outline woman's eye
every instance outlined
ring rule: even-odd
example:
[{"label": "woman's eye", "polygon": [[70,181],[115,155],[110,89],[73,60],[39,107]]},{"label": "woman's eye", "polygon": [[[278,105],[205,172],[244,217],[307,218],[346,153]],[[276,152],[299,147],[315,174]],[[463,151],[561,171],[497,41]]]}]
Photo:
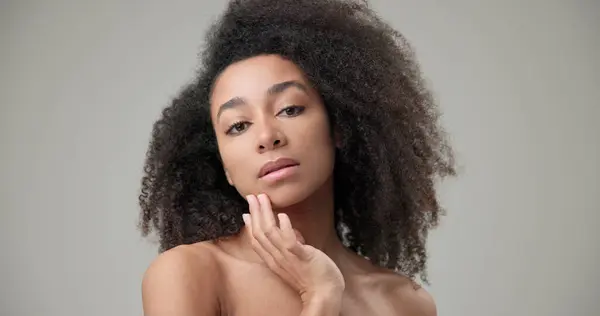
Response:
[{"label": "woman's eye", "polygon": [[242,132],[247,128],[248,124],[248,122],[237,122],[233,124],[232,124],[227,131],[226,134],[238,134]]},{"label": "woman's eye", "polygon": [[301,114],[304,110],[305,108],[301,106],[290,106],[280,111],[280,114],[284,114],[284,115],[292,117]]}]

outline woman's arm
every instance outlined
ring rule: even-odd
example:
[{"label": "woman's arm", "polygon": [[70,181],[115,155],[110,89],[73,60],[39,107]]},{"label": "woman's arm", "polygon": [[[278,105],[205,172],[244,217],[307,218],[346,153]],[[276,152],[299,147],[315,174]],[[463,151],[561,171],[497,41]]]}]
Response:
[{"label": "woman's arm", "polygon": [[219,314],[218,295],[218,266],[208,250],[202,255],[198,253],[198,248],[192,249],[188,246],[181,246],[172,249],[160,255],[150,266],[144,276],[142,284],[142,295],[144,316],[214,316]]}]

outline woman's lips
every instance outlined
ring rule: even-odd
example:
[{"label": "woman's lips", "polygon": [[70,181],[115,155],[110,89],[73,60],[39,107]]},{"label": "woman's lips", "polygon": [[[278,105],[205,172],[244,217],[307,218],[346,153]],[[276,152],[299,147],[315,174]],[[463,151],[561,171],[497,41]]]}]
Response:
[{"label": "woman's lips", "polygon": [[[299,163],[293,159],[285,157],[280,157],[280,158],[268,162],[263,165],[259,172],[258,177],[263,179],[265,176],[269,176],[276,173],[278,174],[286,172],[285,168],[286,169],[295,167],[299,165]],[[274,178],[274,175],[270,176]]]},{"label": "woman's lips", "polygon": [[297,171],[299,167],[298,165],[289,165],[291,166],[281,168],[271,172],[267,174],[259,179],[264,180],[270,182],[276,182],[282,180],[291,176],[295,174]]}]

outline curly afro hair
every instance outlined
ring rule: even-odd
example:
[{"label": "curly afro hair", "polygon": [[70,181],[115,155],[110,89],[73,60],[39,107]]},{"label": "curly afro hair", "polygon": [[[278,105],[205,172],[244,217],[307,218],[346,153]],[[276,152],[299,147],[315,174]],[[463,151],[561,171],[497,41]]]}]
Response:
[{"label": "curly afro hair", "polygon": [[426,239],[428,230],[437,225],[439,216],[443,211],[436,198],[435,179],[455,174],[452,151],[438,122],[440,114],[424,82],[412,51],[404,37],[376,15],[365,2],[334,0],[233,0],[208,32],[196,78],[181,90],[154,125],[145,163],[140,196],[141,215],[140,226],[144,237],[154,231],[159,234],[161,252],[178,245],[216,239],[237,234],[243,225],[241,215],[247,211],[247,203],[227,181],[220,160],[215,133],[211,120],[209,99],[213,81],[228,65],[257,55],[276,54],[293,62],[301,68],[323,99],[331,124],[340,135],[342,143],[336,154],[334,170],[334,197],[336,230],[347,247],[375,264],[413,278],[417,275],[426,283]]}]

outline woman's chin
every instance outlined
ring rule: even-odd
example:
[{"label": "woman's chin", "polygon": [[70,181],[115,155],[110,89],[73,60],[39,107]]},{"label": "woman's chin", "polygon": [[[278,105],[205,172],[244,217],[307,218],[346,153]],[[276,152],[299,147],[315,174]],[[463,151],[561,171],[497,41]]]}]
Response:
[{"label": "woman's chin", "polygon": [[288,208],[302,202],[307,199],[310,194],[301,190],[290,188],[279,188],[275,190],[268,190],[267,192],[263,192],[270,198],[272,209],[281,209]]},{"label": "woman's chin", "polygon": [[326,195],[332,194],[332,178],[330,177],[323,182],[319,181],[314,181],[309,183],[305,182],[290,182],[280,186],[269,188],[265,188],[264,193],[269,197],[273,209],[288,209],[298,205],[316,195],[318,195],[320,200],[327,199]]},{"label": "woman's chin", "polygon": [[283,209],[288,208],[297,204],[301,202],[307,198],[305,197],[295,196],[276,194],[269,194],[267,193],[271,202],[271,205],[273,209]]}]

